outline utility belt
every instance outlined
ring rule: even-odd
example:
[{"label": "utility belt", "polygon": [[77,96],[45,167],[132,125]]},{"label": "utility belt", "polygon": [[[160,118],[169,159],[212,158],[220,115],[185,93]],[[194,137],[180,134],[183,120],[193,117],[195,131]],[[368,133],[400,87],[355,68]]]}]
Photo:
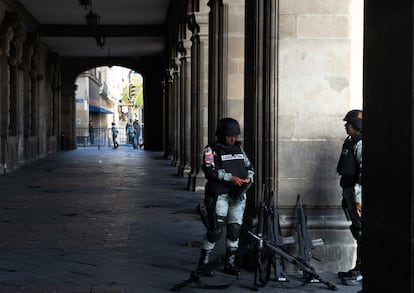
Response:
[{"label": "utility belt", "polygon": [[230,193],[233,187],[233,185],[231,182],[218,180],[216,181],[208,181],[205,187],[206,195],[211,196],[214,194],[217,196],[217,195],[221,194],[225,194]]},{"label": "utility belt", "polygon": [[[236,199],[241,201],[245,199],[244,195],[247,191],[252,185],[252,181],[239,187],[238,186],[234,186],[228,189],[229,191],[218,193],[213,191],[209,188],[208,183],[206,186],[204,202],[197,206],[197,212],[199,213],[201,220],[207,229],[215,229],[217,226],[217,219],[218,217],[216,213],[216,205],[219,194],[228,194],[232,199]],[[213,190],[218,190],[217,188]]]}]

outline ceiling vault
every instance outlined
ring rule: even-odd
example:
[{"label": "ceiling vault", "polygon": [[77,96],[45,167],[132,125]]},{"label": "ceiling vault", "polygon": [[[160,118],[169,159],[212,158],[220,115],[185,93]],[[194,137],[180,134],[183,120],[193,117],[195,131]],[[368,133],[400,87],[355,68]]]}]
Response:
[{"label": "ceiling vault", "polygon": [[119,1],[105,0],[0,0],[0,7],[6,12],[15,12],[27,33],[37,33],[41,41],[49,50],[63,57],[80,57],[84,56],[98,58],[105,57],[109,55],[114,58],[154,56],[163,56],[166,50],[168,33],[170,29],[168,20],[172,18],[177,10],[176,6],[186,7],[187,0],[125,0]]}]

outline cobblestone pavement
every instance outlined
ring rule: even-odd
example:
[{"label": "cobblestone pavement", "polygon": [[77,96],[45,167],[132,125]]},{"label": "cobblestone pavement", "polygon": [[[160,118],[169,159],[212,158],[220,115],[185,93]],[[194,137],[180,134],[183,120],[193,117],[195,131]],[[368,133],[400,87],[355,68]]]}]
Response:
[{"label": "cobblestone pavement", "polygon": [[[64,293],[105,293],[168,292],[176,284],[188,278],[198,259],[200,242],[203,232],[203,227],[195,212],[195,206],[202,201],[203,193],[186,191],[187,179],[178,176],[177,167],[172,167],[171,162],[162,158],[162,153],[122,147],[115,149],[105,147],[100,149],[89,148],[60,152],[21,167],[16,171],[0,176],[0,293],[21,292]],[[290,283],[280,284],[271,280],[260,292],[330,292],[328,288],[320,283],[303,284],[293,276]],[[252,272],[243,270],[238,281],[217,271],[216,277],[205,280],[212,285],[234,281],[231,287],[219,291],[230,292],[251,292],[254,276]],[[334,273],[327,272],[320,275],[337,285],[339,293],[357,292],[361,287],[341,286]],[[191,285],[179,292],[210,292]],[[219,245],[216,254],[220,253]]]}]

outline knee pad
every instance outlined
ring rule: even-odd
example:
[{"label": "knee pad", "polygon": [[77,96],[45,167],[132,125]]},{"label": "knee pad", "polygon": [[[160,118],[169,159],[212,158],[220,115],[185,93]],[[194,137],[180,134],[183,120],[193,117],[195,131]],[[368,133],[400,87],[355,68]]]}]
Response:
[{"label": "knee pad", "polygon": [[212,243],[213,243],[217,242],[220,238],[223,232],[223,224],[222,222],[218,222],[216,228],[208,229],[207,234],[207,240]]},{"label": "knee pad", "polygon": [[237,223],[227,224],[227,238],[232,241],[235,241],[239,239],[241,229],[241,225]]}]

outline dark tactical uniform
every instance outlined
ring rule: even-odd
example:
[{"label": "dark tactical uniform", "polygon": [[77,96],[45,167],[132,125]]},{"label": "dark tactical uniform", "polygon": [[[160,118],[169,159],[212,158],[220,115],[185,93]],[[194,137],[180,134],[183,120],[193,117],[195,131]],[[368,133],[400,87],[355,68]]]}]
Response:
[{"label": "dark tactical uniform", "polygon": [[[226,243],[226,247],[228,252],[234,251],[238,249],[239,238],[246,202],[246,194],[239,191],[244,187],[240,187],[231,182],[231,177],[235,176],[242,179],[249,178],[253,183],[254,170],[239,141],[232,145],[225,145],[222,138],[227,135],[236,135],[240,134],[239,124],[236,120],[229,118],[225,118],[219,121],[218,129],[216,133],[218,140],[212,144],[205,147],[202,168],[205,174],[207,181],[205,188],[205,194],[204,205],[207,212],[207,220],[203,221],[207,228],[201,250],[201,255],[199,265],[207,263],[209,254],[215,246],[217,241],[221,238],[225,224],[227,224]],[[234,263],[234,257],[230,257],[225,266],[225,272],[232,274],[237,274],[237,269]]]},{"label": "dark tactical uniform", "polygon": [[344,283],[350,286],[353,280],[354,279],[359,281],[362,280],[361,269],[361,243],[362,221],[361,217],[358,213],[356,207],[356,203],[362,203],[362,111],[358,110],[352,110],[345,116],[344,120],[352,124],[361,131],[361,132],[356,135],[347,137],[344,142],[338,164],[337,169],[338,174],[341,175],[340,184],[342,188],[342,196],[343,194],[342,205],[347,217],[351,222],[350,230],[357,243],[357,257],[355,267],[347,272],[339,272],[338,276],[346,279]]}]

